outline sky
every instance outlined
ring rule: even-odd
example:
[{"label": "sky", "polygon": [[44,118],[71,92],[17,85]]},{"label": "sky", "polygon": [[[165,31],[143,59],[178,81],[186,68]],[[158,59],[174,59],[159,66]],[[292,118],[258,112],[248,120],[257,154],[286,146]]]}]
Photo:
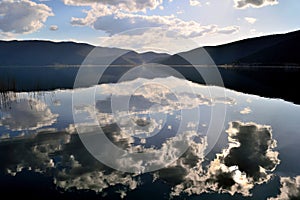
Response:
[{"label": "sky", "polygon": [[300,29],[300,0],[294,0],[0,0],[0,40],[33,40],[71,41],[88,43],[97,46],[105,46],[132,49],[139,52],[151,51],[171,53],[186,51],[200,46],[217,45],[247,38],[278,33],[284,33]]}]

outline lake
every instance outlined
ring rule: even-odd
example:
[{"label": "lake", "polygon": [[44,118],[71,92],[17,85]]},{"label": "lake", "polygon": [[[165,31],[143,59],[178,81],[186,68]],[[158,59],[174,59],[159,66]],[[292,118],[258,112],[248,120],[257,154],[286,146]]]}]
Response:
[{"label": "lake", "polygon": [[[246,93],[255,94],[266,97],[275,98],[280,98],[300,104],[300,100],[299,95],[295,95],[299,86],[298,79],[300,75],[300,68],[296,66],[225,66],[217,67],[224,83],[212,82],[213,85],[224,86],[227,88]],[[74,88],[74,83],[80,66],[0,66],[0,91],[39,91],[54,90],[58,88],[62,89],[70,89]],[[192,66],[183,66],[177,65],[171,67],[179,72],[170,74],[179,78],[183,76],[188,80],[202,84],[207,84],[200,73],[204,74],[215,73],[216,66],[204,66],[200,65]],[[98,83],[116,83],[125,74],[137,66],[117,66],[117,65],[106,67],[102,66],[92,66],[86,67],[92,75],[97,75],[101,70],[105,68],[102,75],[99,79]],[[169,70],[165,71],[170,66],[166,66],[154,64],[153,66],[147,65],[146,75],[150,71],[160,71],[154,74],[158,77],[170,77]]]},{"label": "lake", "polygon": [[300,178],[300,163],[297,156],[300,151],[300,106],[280,99],[264,98],[214,86],[207,86],[174,77],[159,77],[151,79],[139,78],[118,83],[103,83],[99,85],[73,89],[40,90],[36,92],[2,92],[0,100],[0,185],[2,193],[15,197],[20,194],[34,198],[55,198],[78,199],[82,198],[99,199],[171,199],[267,199],[299,198]]}]

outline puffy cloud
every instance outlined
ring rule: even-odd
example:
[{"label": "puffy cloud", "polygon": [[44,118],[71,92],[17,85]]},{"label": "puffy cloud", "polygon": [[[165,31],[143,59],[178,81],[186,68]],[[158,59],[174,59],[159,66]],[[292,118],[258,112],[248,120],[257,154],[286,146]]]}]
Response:
[{"label": "puffy cloud", "polygon": [[1,134],[0,139],[9,139],[10,138],[10,134],[8,133],[3,133],[5,134]]},{"label": "puffy cloud", "polygon": [[47,5],[43,4],[38,4],[32,1],[28,0],[4,0],[0,2],[0,28],[1,32],[19,34],[30,33],[34,32],[41,28],[49,16],[53,16],[52,10]]},{"label": "puffy cloud", "polygon": [[[150,51],[167,52],[171,54],[190,50],[191,49],[198,48],[200,45],[190,38],[203,37],[204,41],[207,35],[227,34],[227,35],[236,33],[239,31],[239,27],[235,26],[223,27],[220,28],[214,25],[203,26],[195,27],[195,29],[192,29],[186,24],[181,27],[176,25],[173,27],[168,28],[167,26],[147,28],[141,28],[130,30],[108,37],[103,37],[99,38],[99,45],[104,46],[115,47],[127,49],[134,49],[135,51],[142,52]],[[186,29],[182,28],[186,25]]]},{"label": "puffy cloud", "polygon": [[[124,129],[126,126],[131,129],[132,123],[123,122],[121,126],[115,123],[104,125],[102,125],[102,131],[112,143],[125,151],[119,156],[119,152],[111,151],[108,158],[100,157],[101,162],[108,162],[112,168],[122,170],[122,171],[130,169],[131,171],[139,174],[163,168],[172,165],[190,146],[196,145],[195,138],[198,138],[197,147],[197,151],[203,155],[207,144],[204,136],[200,136],[197,131],[183,129],[180,133],[176,133],[176,130],[164,130],[164,132],[156,136],[150,137],[143,141],[143,143],[136,143],[136,141],[140,141],[138,137],[133,136]],[[88,136],[94,137],[91,135],[97,133],[97,127],[89,126],[86,124],[81,124],[80,127],[82,134],[88,133]],[[102,145],[103,151],[107,150],[106,145],[109,149],[107,143]],[[97,155],[95,155],[98,159]]]},{"label": "puffy cloud", "polygon": [[199,45],[193,41],[179,37],[173,37],[168,35],[168,31],[163,28],[147,28],[146,31],[142,29],[141,31],[137,30],[129,31],[134,33],[140,32],[140,35],[136,34],[135,35],[121,34],[114,35],[110,37],[103,37],[99,38],[99,45],[102,46],[115,47],[127,49],[134,49],[135,51],[142,52],[151,51],[166,52],[172,54],[177,53],[183,51],[187,51],[191,49],[199,47]]},{"label": "puffy cloud", "polygon": [[240,111],[240,114],[248,114],[252,112],[252,110],[248,107],[244,108],[244,109]]},{"label": "puffy cloud", "polygon": [[257,19],[252,17],[246,17],[244,18],[248,23],[253,24],[257,21]]},{"label": "puffy cloud", "polygon": [[[69,134],[68,132],[53,130],[47,131],[39,132],[36,134],[25,137],[8,139],[0,142],[0,149],[1,163],[0,168],[1,172],[6,172],[14,176],[26,169],[52,176],[55,184],[63,189],[75,188],[79,190],[82,189],[87,189],[100,192],[109,187],[113,187],[118,184],[118,188],[124,190],[122,196],[126,190],[134,190],[139,184],[139,180],[135,178],[135,174],[127,174],[109,168],[102,164],[97,160],[92,157],[83,145],[77,134]],[[13,147],[14,151],[10,151]]]},{"label": "puffy cloud", "polygon": [[[140,29],[146,27],[154,27],[169,26],[171,21],[173,17],[171,16],[161,17],[163,16],[151,16],[143,15],[129,14],[119,13],[117,14],[109,15],[97,18],[93,24],[92,23],[92,27],[98,30],[102,30],[111,35],[112,35],[129,30],[136,29]],[[135,33],[140,34],[140,30]],[[130,33],[134,33],[136,32],[132,32]]]},{"label": "puffy cloud", "polygon": [[[67,143],[71,140],[69,134],[60,132],[56,132],[55,130],[50,131],[42,131],[32,135],[9,139],[5,140],[0,143],[0,155],[2,159],[2,162],[0,166],[1,172],[5,171],[12,175],[22,171],[23,169],[27,169],[32,170],[38,172],[45,172],[49,169],[54,167],[53,158],[49,156],[55,152],[60,151],[63,144]],[[10,151],[13,147],[14,151]],[[19,140],[21,142],[15,142]]]},{"label": "puffy cloud", "polygon": [[[267,126],[258,125],[254,123],[231,122],[228,131],[227,129],[229,144],[229,148],[223,151],[223,154],[219,154],[215,160],[210,164],[209,173],[212,180],[217,181],[218,185],[226,191],[227,190],[232,194],[237,192],[246,195],[250,195],[249,190],[252,189],[255,184],[260,184],[268,181],[271,177],[269,173],[273,171],[279,163],[278,152],[271,150],[276,147],[276,141],[272,139],[272,135],[271,128]],[[222,176],[226,176],[228,180],[224,181]]]},{"label": "puffy cloud", "polygon": [[49,28],[49,30],[53,31],[57,31],[58,30],[58,26],[56,25],[51,25]]},{"label": "puffy cloud", "polygon": [[[199,45],[194,42],[191,46],[186,40],[191,38],[202,37],[211,34],[236,34],[239,30],[239,26],[229,26],[223,27],[213,24],[201,24],[193,20],[187,21],[180,19],[173,15],[162,16],[160,15],[148,15],[132,12],[124,12],[124,9],[120,9],[115,6],[109,6],[99,3],[97,4],[92,4],[90,10],[86,11],[86,17],[72,17],[70,23],[75,26],[89,26],[97,30],[103,31],[109,35],[108,37],[103,37],[99,38],[99,45],[104,46],[127,48],[134,49],[138,51],[146,51],[155,47],[157,51],[166,51],[165,47],[170,47],[167,49],[179,49],[182,51],[198,47]],[[193,6],[195,3],[193,0]],[[184,39],[186,41],[180,41]]]},{"label": "puffy cloud", "polygon": [[[167,78],[145,79],[140,78],[130,81],[122,82],[115,84],[103,84],[98,87],[96,91],[102,93],[101,100],[96,101],[96,108],[99,110],[95,112],[93,108],[81,106],[76,108],[76,112],[81,115],[88,116],[95,114],[103,131],[106,135],[115,145],[127,150],[120,158],[112,153],[109,158],[110,166],[114,166],[115,169],[123,169],[129,167],[140,172],[150,171],[153,169],[162,168],[179,157],[185,152],[187,144],[192,145],[194,144],[193,138],[196,138],[203,134],[198,131],[198,124],[197,117],[192,118],[200,105],[212,105],[216,102],[223,103],[227,102],[218,96],[206,97],[198,91],[207,90],[203,86],[184,80],[172,77]],[[96,131],[84,124],[79,125],[81,132],[88,132],[90,136]],[[126,152],[139,152],[141,157],[135,157]],[[203,142],[196,145],[200,148],[201,145],[205,146]],[[139,143],[140,139],[145,139]],[[215,93],[211,91],[212,96]],[[197,92],[194,95],[193,91]]]},{"label": "puffy cloud", "polygon": [[190,0],[189,2],[191,6],[201,6],[201,2],[198,0]]},{"label": "puffy cloud", "polygon": [[0,124],[6,127],[7,129],[20,131],[25,130],[35,130],[41,128],[45,126],[49,126],[56,122],[58,114],[53,114],[46,104],[38,100],[32,99],[15,99],[10,101],[8,107],[1,109],[2,117],[0,120]]},{"label": "puffy cloud", "polygon": [[[189,109],[195,108],[201,105],[212,105],[216,103],[220,103],[234,105],[236,100],[230,97],[222,97],[222,91],[216,87],[211,87],[208,91],[208,88],[190,81],[170,76],[172,77],[150,79],[140,78],[130,81],[126,81],[115,84],[103,84],[98,86],[97,90],[101,91],[102,94],[108,97],[113,96],[122,99],[118,102],[123,102],[124,96],[129,96],[135,105],[140,104],[135,110],[139,112],[139,108],[147,109],[154,105],[163,104],[159,111],[154,109],[146,112],[163,112],[172,110]],[[107,102],[106,104],[99,104],[101,112],[107,113],[112,111],[108,108],[111,104]],[[159,72],[152,71],[153,75]],[[143,73],[138,71],[135,73]],[[179,101],[181,105],[177,105]],[[163,70],[160,75],[163,75]]]},{"label": "puffy cloud", "polygon": [[131,12],[145,11],[147,9],[154,9],[161,5],[163,1],[161,0],[121,0],[123,1],[115,0],[63,0],[63,1],[66,5],[81,6],[90,6],[101,5],[106,7],[109,6],[113,7],[114,9],[118,9],[125,10]]},{"label": "puffy cloud", "polygon": [[271,5],[275,5],[279,3],[278,0],[234,0],[235,4],[235,7],[239,9],[247,8],[248,7],[252,7],[257,8],[266,6]]},{"label": "puffy cloud", "polygon": [[285,200],[300,199],[300,176],[298,176],[293,178],[287,177],[281,177],[280,180],[282,186],[280,190],[280,194],[276,197],[274,198],[270,198],[267,200]]},{"label": "puffy cloud", "polygon": [[[152,27],[155,28],[159,27],[164,29],[169,37],[176,37],[180,36],[189,38],[202,36],[206,34],[213,33],[230,34],[235,33],[240,29],[235,26],[221,27],[216,26],[218,25],[208,25],[204,26],[194,21],[184,21],[172,15],[170,16],[165,16],[153,15],[151,16],[135,14],[125,13],[111,10],[101,6],[96,6],[88,12],[86,18],[72,18],[71,24],[81,26],[88,25],[98,30],[102,30],[111,35],[123,32],[122,35],[140,35],[147,30],[146,28]],[[128,31],[128,30],[138,29],[135,31]]]},{"label": "puffy cloud", "polygon": [[226,26],[228,27],[218,28],[218,31],[217,29],[216,33],[225,34],[233,34],[238,32],[240,28],[237,26]]},{"label": "puffy cloud", "polygon": [[17,36],[13,33],[9,32],[1,32],[1,29],[0,31],[0,35],[1,39],[6,40],[11,40],[15,39],[16,40],[15,36]]},{"label": "puffy cloud", "polygon": [[173,189],[172,195],[179,195],[183,192],[189,194],[200,194],[204,192],[214,191],[233,194],[240,193],[246,196],[250,196],[250,190],[257,184],[261,184],[270,180],[271,176],[270,172],[274,170],[279,163],[278,152],[272,151],[276,146],[276,142],[272,139],[272,135],[270,127],[252,123],[231,122],[228,131],[229,148],[223,150],[223,154],[217,154],[217,157],[209,164],[207,172],[199,168],[194,169],[193,165],[190,169],[185,169],[190,172],[185,177],[180,184],[176,185]]}]

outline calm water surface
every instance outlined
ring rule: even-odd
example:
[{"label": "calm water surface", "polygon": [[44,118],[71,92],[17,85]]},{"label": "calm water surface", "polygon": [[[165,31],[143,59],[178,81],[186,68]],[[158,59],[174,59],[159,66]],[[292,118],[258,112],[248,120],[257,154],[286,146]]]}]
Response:
[{"label": "calm water surface", "polygon": [[[217,87],[205,86],[171,77],[162,79],[145,80],[147,81],[140,79],[116,84],[105,84],[83,89],[47,91],[49,92],[6,93],[1,94],[0,122],[0,187],[13,196],[17,190],[32,197],[47,197],[111,199],[125,198],[162,199],[176,198],[197,199],[262,199],[273,198],[281,199],[285,196],[292,197],[299,195],[300,163],[298,157],[300,150],[300,106],[278,99],[271,99],[225,90],[227,96],[222,96],[224,90]],[[136,173],[123,172],[104,165],[90,153],[82,142],[80,134],[96,134],[100,126],[103,133],[115,146],[130,151],[151,153],[147,164],[129,160],[126,156],[120,160],[111,151],[104,151],[105,155],[111,157],[112,162],[110,166],[116,166],[120,169],[131,167]],[[188,147],[179,158],[165,166],[166,157],[177,156],[178,147],[177,142],[184,136]],[[221,122],[220,133],[212,133],[217,129],[213,121]],[[85,98],[91,93],[95,94],[93,105]],[[172,83],[171,87],[161,87],[166,82]],[[221,111],[225,108],[226,113],[214,113],[214,109]],[[78,123],[74,125],[74,115]]]}]

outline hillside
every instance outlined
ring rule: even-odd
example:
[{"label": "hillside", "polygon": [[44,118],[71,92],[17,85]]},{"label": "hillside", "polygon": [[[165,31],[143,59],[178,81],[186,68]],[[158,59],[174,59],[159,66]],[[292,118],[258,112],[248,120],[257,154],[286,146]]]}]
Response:
[{"label": "hillside", "polygon": [[300,52],[300,31],[290,32],[291,33],[272,35],[247,39],[227,44],[216,46],[209,46],[201,48],[194,49],[190,51],[179,53],[160,61],[161,63],[169,65],[189,65],[192,64],[182,58],[193,58],[194,64],[203,65],[213,63],[207,59],[207,52],[213,60],[215,64],[220,65],[257,65],[261,66],[284,65],[295,65],[300,66],[300,57],[297,52]]},{"label": "hillside", "polygon": [[99,56],[122,55],[111,64],[118,65],[131,65],[135,66],[151,60],[155,58],[163,58],[169,55],[165,54],[162,54],[151,52],[141,54],[131,51],[115,48],[97,47],[87,44],[82,43],[66,42],[37,41],[0,41],[0,66],[38,66],[61,65],[80,65],[91,51],[96,48],[105,55],[101,55]]}]

